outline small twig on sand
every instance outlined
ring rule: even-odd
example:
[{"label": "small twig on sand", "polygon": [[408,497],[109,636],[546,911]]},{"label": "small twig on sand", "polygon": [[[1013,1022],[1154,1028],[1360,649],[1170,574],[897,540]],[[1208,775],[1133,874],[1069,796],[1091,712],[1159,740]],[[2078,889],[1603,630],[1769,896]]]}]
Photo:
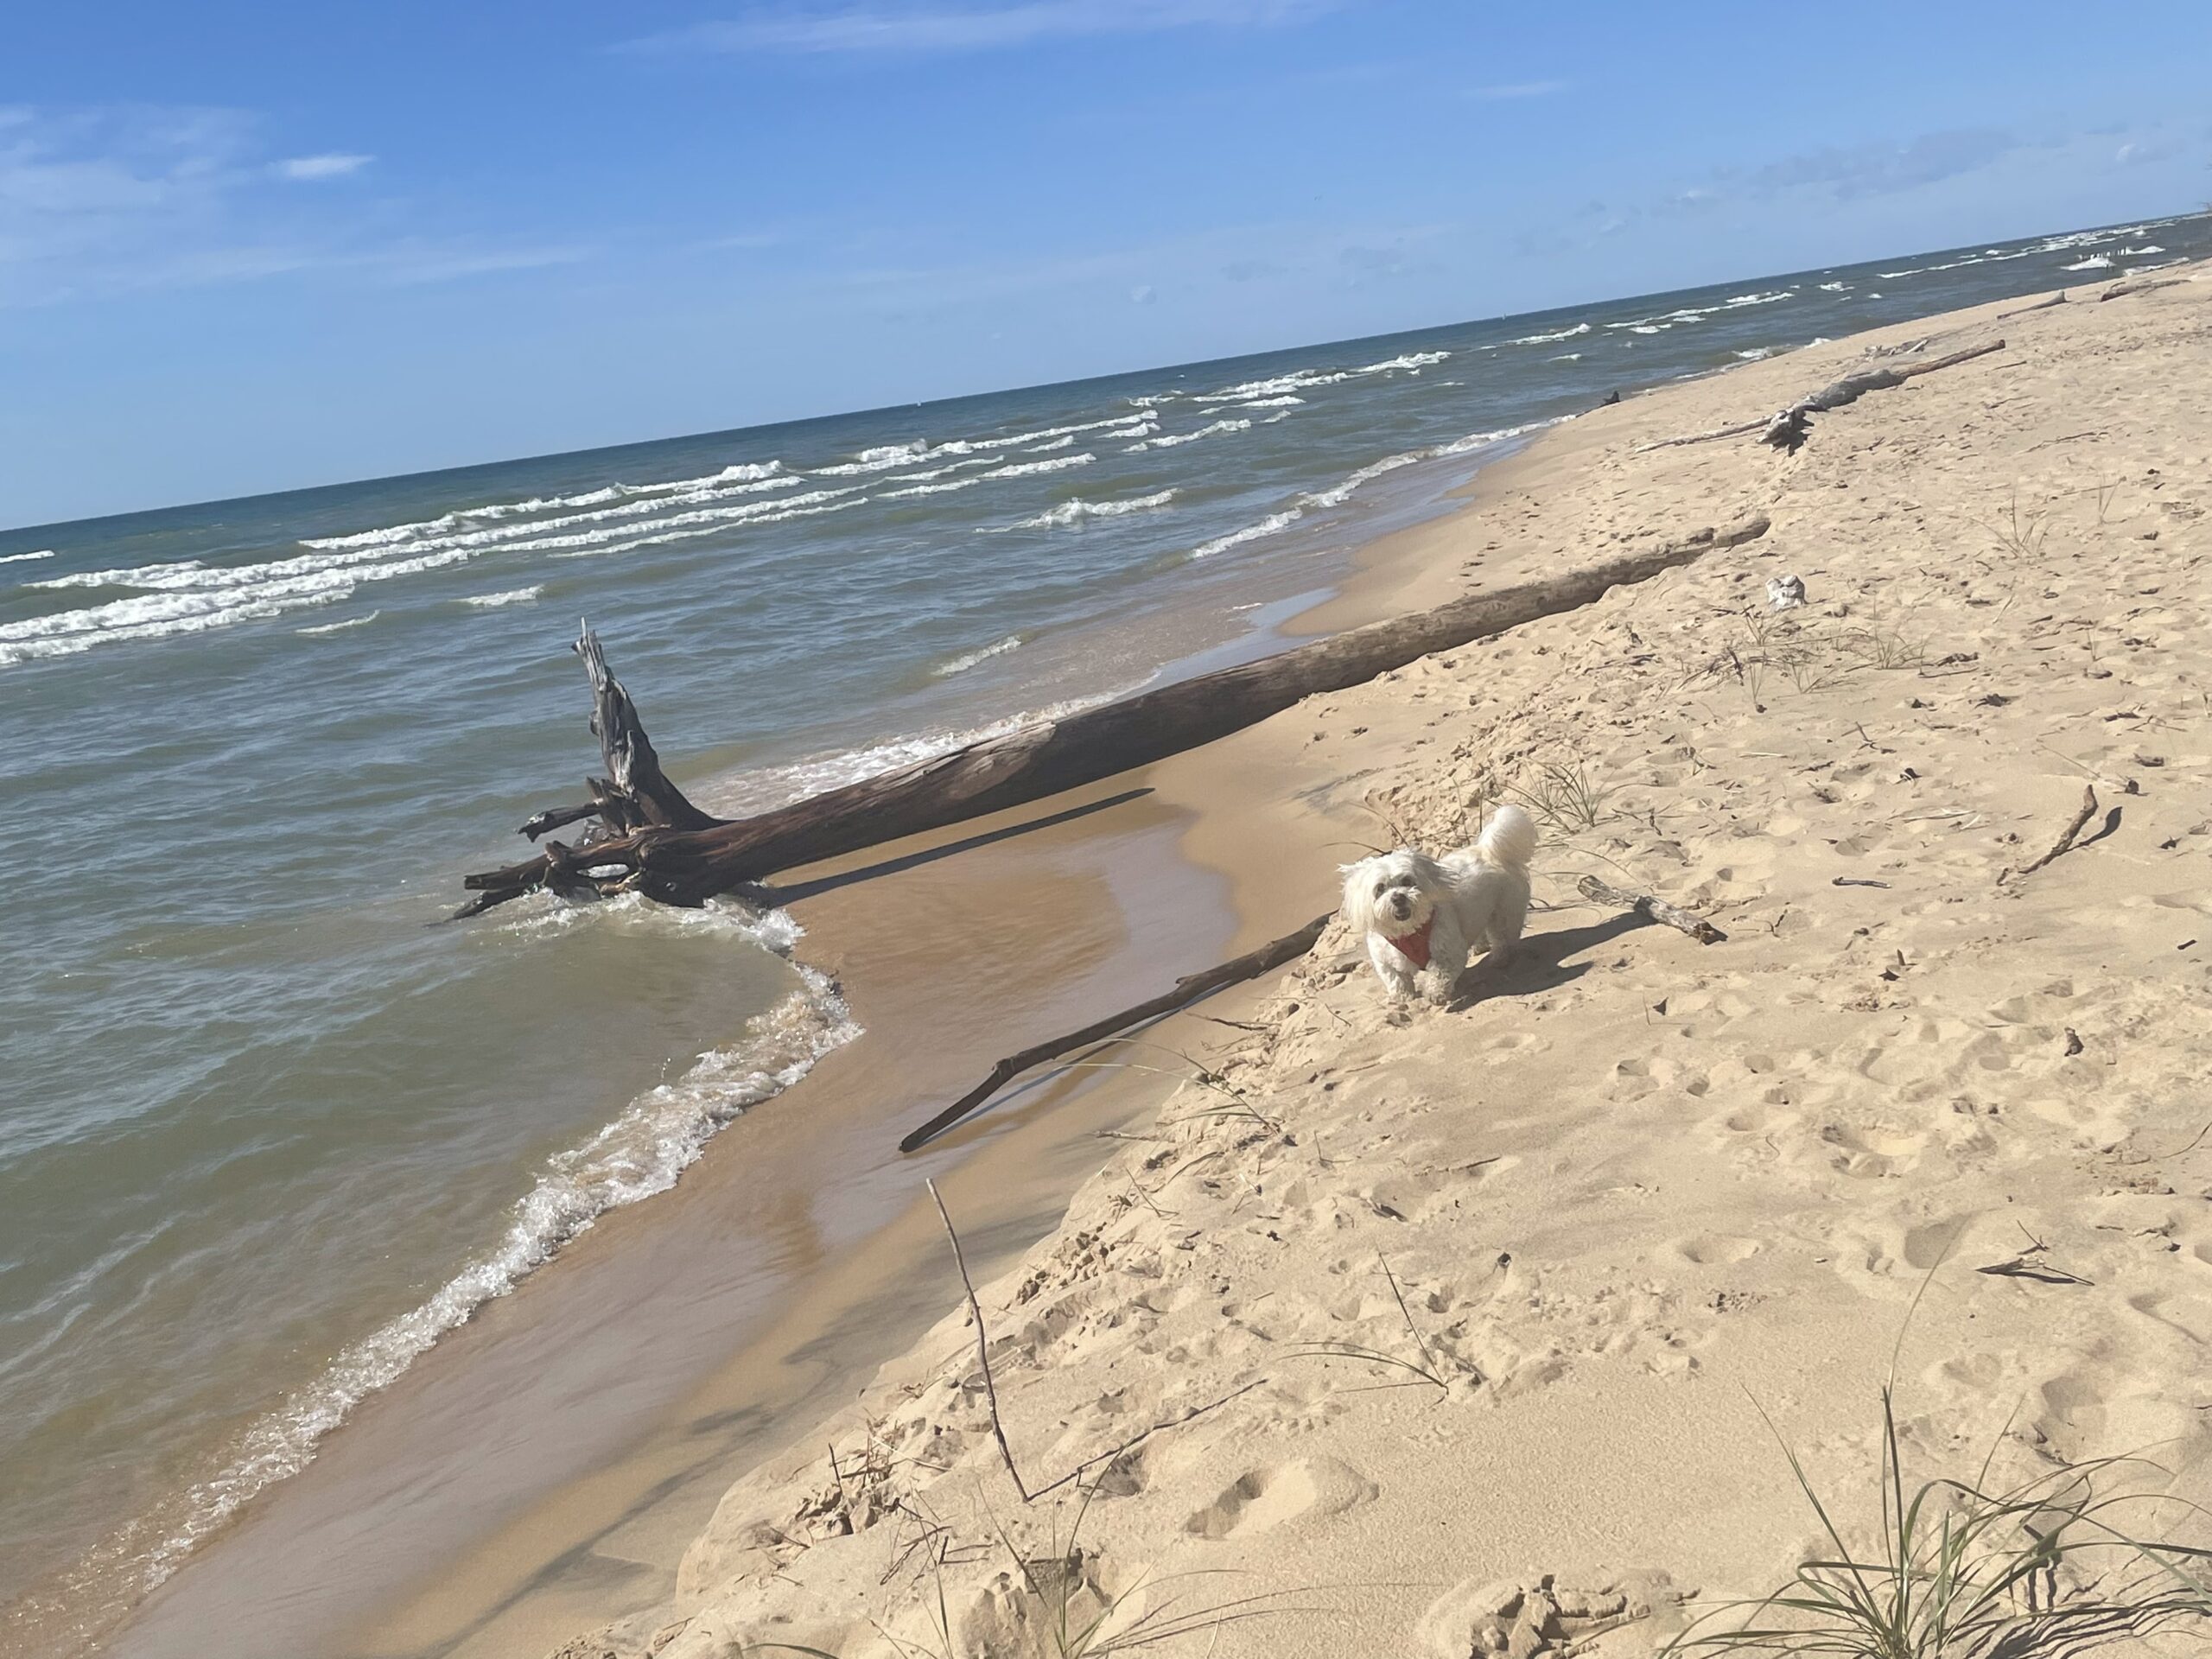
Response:
[{"label": "small twig on sand", "polygon": [[1002,1426],[994,1379],[988,1352],[988,1338],[981,1307],[967,1269],[957,1232],[933,1179],[925,1183],[938,1209],[950,1240],[976,1332],[976,1348],[983,1377],[992,1429],[1007,1470],[1025,1504],[1033,1497],[1017,1466]]},{"label": "small twig on sand", "polygon": [[2023,1278],[2048,1284],[2093,1286],[2094,1281],[2061,1268],[2042,1258],[2048,1247],[2041,1241],[2032,1237],[2028,1248],[2014,1257],[2004,1262],[1974,1269],[1977,1273],[1986,1275]]},{"label": "small twig on sand", "polygon": [[1585,875],[1578,884],[1579,891],[1588,899],[1632,911],[1682,931],[1704,944],[1725,941],[1726,935],[1709,920],[1659,900],[1651,895],[1630,893],[1611,887],[1593,875]]},{"label": "small twig on sand", "polygon": [[2074,849],[2076,838],[2097,811],[2099,804],[2093,785],[2085,787],[2082,802],[2072,819],[2049,850],[2016,872],[2009,868],[1999,872],[1999,882],[2012,875],[2024,876],[2034,873]]},{"label": "small twig on sand", "polygon": [[982,1311],[954,1225],[933,1180],[924,1182],[937,1208],[950,1240],[976,1334],[976,1345],[994,1436],[1010,1478],[1025,1504],[1077,1480],[1091,1469],[1124,1455],[1160,1430],[1181,1426],[1265,1384],[1268,1379],[1261,1377],[1179,1416],[1157,1421],[1111,1449],[1084,1460],[1065,1475],[1033,1491],[1027,1485],[1015,1462],[1003,1426],[988,1351],[988,1337]]}]

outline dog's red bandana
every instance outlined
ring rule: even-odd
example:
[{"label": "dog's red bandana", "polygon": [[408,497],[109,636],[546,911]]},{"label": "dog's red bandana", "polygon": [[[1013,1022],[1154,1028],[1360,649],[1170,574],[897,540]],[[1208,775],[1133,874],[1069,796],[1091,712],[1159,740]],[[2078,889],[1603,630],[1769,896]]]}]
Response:
[{"label": "dog's red bandana", "polygon": [[1390,944],[1418,969],[1427,969],[1431,960],[1430,937],[1433,917],[1414,932],[1400,936],[1385,936]]}]

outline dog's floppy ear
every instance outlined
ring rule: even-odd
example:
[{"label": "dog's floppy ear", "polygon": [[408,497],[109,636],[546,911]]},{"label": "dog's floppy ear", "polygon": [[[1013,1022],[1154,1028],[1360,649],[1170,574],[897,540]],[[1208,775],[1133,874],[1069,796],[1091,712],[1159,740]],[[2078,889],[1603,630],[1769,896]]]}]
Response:
[{"label": "dog's floppy ear", "polygon": [[1370,859],[1340,867],[1344,877],[1341,911],[1355,931],[1364,932],[1370,930],[1373,918],[1371,887],[1369,871],[1375,861]]}]

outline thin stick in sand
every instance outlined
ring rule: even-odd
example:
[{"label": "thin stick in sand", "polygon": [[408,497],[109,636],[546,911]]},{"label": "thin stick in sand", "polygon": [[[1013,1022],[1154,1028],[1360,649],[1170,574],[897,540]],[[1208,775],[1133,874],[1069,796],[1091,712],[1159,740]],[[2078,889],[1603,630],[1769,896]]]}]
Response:
[{"label": "thin stick in sand", "polygon": [[1266,1377],[1255,1378],[1225,1395],[1175,1417],[1157,1421],[1118,1445],[1078,1464],[1067,1473],[1032,1492],[1016,1465],[1004,1429],[988,1351],[988,1335],[982,1314],[954,1225],[933,1180],[925,1182],[950,1239],[976,1332],[978,1358],[982,1373],[993,1433],[1008,1474],[1023,1502],[1028,1503],[1078,1479],[1090,1470],[1120,1458],[1156,1433],[1188,1423],[1265,1384]]},{"label": "thin stick in sand", "polygon": [[1586,899],[1636,912],[1674,928],[1706,944],[1725,941],[1726,935],[1708,919],[1663,902],[1652,895],[1632,893],[1611,887],[1593,875],[1585,875],[1578,884],[1579,890]]},{"label": "thin stick in sand", "polygon": [[2086,785],[2082,801],[2074,817],[2049,850],[2016,872],[2009,868],[1999,872],[1999,882],[2012,875],[2024,876],[2040,869],[2072,849],[2080,833],[2098,810],[2099,803],[2093,785]]},{"label": "thin stick in sand", "polygon": [[1029,1502],[1032,1496],[1016,1464],[1003,1428],[988,1350],[987,1332],[980,1305],[964,1261],[964,1255],[950,1216],[933,1180],[925,1180],[925,1184],[937,1208],[948,1235],[976,1330],[978,1359],[982,1369],[993,1433],[1007,1472],[1024,1503]]}]

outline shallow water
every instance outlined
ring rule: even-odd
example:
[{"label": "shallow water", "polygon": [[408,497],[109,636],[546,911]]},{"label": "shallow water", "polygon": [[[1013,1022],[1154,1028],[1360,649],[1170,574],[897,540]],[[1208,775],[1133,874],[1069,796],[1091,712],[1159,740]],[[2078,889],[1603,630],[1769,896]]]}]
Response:
[{"label": "shallow water", "polygon": [[353,1403],[604,1211],[664,1189],[720,1123],[783,1087],[853,1028],[832,988],[787,959],[796,932],[784,918],[530,902],[467,927],[426,927],[455,901],[459,872],[513,855],[508,829],[594,764],[569,639],[580,613],[601,629],[675,773],[725,810],[788,796],[948,746],[966,733],[1255,649],[1280,603],[1331,581],[1347,546],[1429,505],[1499,439],[1584,410],[1604,396],[1913,315],[2212,251],[2212,224],[2200,217],[1905,259],[1086,383],[0,535],[0,775],[27,847],[0,944],[0,1599],[95,1548],[110,1591],[151,1583],[252,1492],[296,1468]]}]

